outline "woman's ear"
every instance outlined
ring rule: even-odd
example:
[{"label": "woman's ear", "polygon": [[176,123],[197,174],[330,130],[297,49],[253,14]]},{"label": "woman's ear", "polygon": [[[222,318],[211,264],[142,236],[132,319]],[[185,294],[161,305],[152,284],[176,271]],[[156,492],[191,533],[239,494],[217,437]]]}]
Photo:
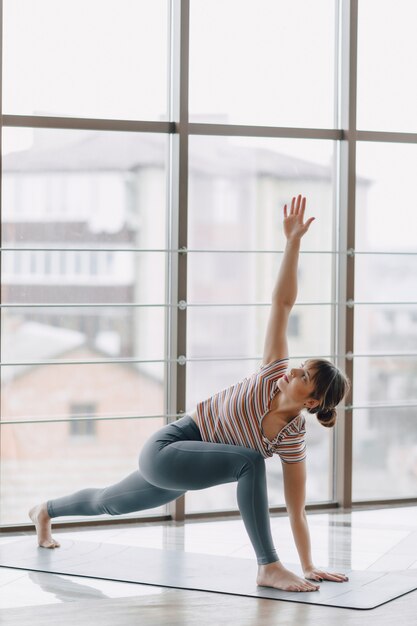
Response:
[{"label": "woman's ear", "polygon": [[310,399],[306,401],[305,405],[308,409],[312,409],[320,405],[320,401],[316,399]]}]

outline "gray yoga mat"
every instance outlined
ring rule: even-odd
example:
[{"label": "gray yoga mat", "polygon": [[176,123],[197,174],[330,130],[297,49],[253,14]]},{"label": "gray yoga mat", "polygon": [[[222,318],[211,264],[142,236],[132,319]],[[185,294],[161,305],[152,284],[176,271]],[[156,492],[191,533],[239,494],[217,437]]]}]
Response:
[{"label": "gray yoga mat", "polygon": [[[172,550],[163,550],[114,544],[68,540],[59,536],[60,548],[48,549],[38,547],[35,536],[0,545],[0,566],[4,567],[126,582],[254,597],[355,609],[371,609],[417,589],[417,570],[385,572],[345,570],[350,581],[340,583],[325,581],[320,582],[320,590],[311,592],[288,592],[256,585],[257,564],[255,559],[246,559],[199,554]],[[302,568],[285,563],[287,568],[302,576]]]}]

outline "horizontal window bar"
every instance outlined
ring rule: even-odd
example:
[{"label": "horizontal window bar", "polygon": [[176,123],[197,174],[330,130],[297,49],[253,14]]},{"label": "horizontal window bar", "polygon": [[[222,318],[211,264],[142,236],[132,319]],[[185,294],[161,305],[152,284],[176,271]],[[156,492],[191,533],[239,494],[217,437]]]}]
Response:
[{"label": "horizontal window bar", "polygon": [[144,132],[161,133],[170,134],[175,133],[175,123],[167,121],[152,121],[82,118],[39,116],[17,115],[2,115],[2,127],[15,127],[67,129],[82,130]]},{"label": "horizontal window bar", "polygon": [[403,143],[417,143],[417,133],[390,132],[376,131],[368,131],[360,130],[355,132],[352,138],[358,141],[388,142]]},{"label": "horizontal window bar", "polygon": [[402,306],[407,305],[413,305],[413,306],[417,305],[417,301],[380,301],[376,302],[370,301],[348,301],[346,306],[351,306],[352,303],[354,305],[352,306],[373,305],[398,305]]},{"label": "horizontal window bar", "polygon": [[188,134],[193,135],[233,136],[245,137],[297,138],[314,139],[343,140],[343,131],[338,129],[327,129],[305,128],[267,126],[256,126],[242,125],[226,124],[194,123],[192,122],[188,124]]},{"label": "horizontal window bar", "polygon": [[[82,307],[86,308],[103,307],[135,307],[139,308],[148,307],[153,307],[178,308],[183,309],[191,307],[200,307],[204,308],[211,307],[264,307],[271,306],[271,303],[185,303],[181,302],[177,304],[147,304],[125,303],[61,303],[41,304],[37,303],[33,304],[19,303],[1,304],[0,308],[67,308]],[[295,306],[320,306],[337,305],[338,301],[330,302],[305,302],[295,303]]]},{"label": "horizontal window bar", "polygon": [[182,134],[217,136],[277,137],[340,140],[386,142],[409,143],[417,143],[417,134],[399,132],[335,129],[306,128],[248,125],[219,124],[184,122],[180,124],[176,122],[164,121],[130,120],[90,118],[26,115],[12,115],[8,114],[2,116],[2,126],[7,127],[17,127],[71,129],[109,131],[148,132],[170,134],[178,134],[181,129]]},{"label": "horizontal window bar", "polygon": [[255,126],[193,123],[185,122],[180,123],[174,122],[164,122],[136,120],[103,119],[50,116],[2,115],[2,122],[4,127],[17,127],[70,129],[108,131],[149,132],[171,134],[179,134],[180,130],[183,134],[204,135],[252,136],[257,137],[284,137],[328,139],[339,140],[343,139],[343,131],[336,129],[327,129]]},{"label": "horizontal window bar", "polygon": [[[106,359],[84,360],[52,360],[32,362],[1,362],[0,365],[4,367],[52,365],[72,365],[111,364],[120,363],[124,364],[135,363],[141,364],[158,363],[176,363],[183,365],[188,362],[201,362],[246,361],[262,361],[262,356],[252,356],[200,357],[186,357],[182,355],[175,359],[146,359],[124,358]],[[345,355],[321,355],[320,358],[332,360],[335,359],[344,359],[351,360],[354,358],[380,358],[403,357],[416,357],[417,353],[389,353],[367,354],[356,354],[348,353]],[[315,355],[295,355],[288,358],[293,360],[298,359],[313,359],[318,357]]]},{"label": "horizontal window bar", "polygon": [[75,247],[77,248],[69,247],[61,247],[55,248],[41,246],[43,247],[6,247],[0,248],[0,252],[21,252],[25,251],[42,252],[115,252],[139,252],[143,253],[147,252],[166,253],[182,253],[182,250],[156,249],[126,248],[119,248],[115,247],[107,248],[99,247],[101,248]]},{"label": "horizontal window bar", "polygon": [[21,424],[44,423],[57,423],[77,421],[98,421],[121,420],[126,420],[157,419],[166,418],[174,420],[185,416],[187,414],[183,413],[183,414],[166,415],[124,416],[98,417],[78,416],[61,418],[43,419],[10,420],[1,420],[0,425]]},{"label": "horizontal window bar", "polygon": [[391,498],[393,499],[375,500],[352,500],[352,511],[363,510],[371,510],[380,509],[383,505],[383,508],[388,508],[392,509],[396,505],[406,506],[411,505],[417,503],[417,498]]},{"label": "horizontal window bar", "polygon": [[409,353],[402,352],[404,353],[353,353],[349,352],[345,355],[348,360],[352,360],[354,358],[378,358],[383,357],[381,358],[390,357],[388,358],[395,357],[417,357],[417,353],[413,352]]},{"label": "horizontal window bar", "polygon": [[[125,416],[105,416],[101,417],[93,416],[78,416],[61,418],[43,419],[7,420],[1,420],[0,425],[46,423],[61,423],[65,422],[70,423],[74,421],[109,421],[132,420],[155,419],[168,419],[174,421],[188,414],[186,413],[180,413],[182,414],[147,415]],[[344,410],[349,411],[365,409],[384,409],[403,408],[407,409],[412,408],[417,408],[417,404],[413,403],[403,404],[375,404],[353,405],[345,405]]]},{"label": "horizontal window bar", "polygon": [[417,408],[417,403],[409,403],[407,404],[375,404],[353,405],[346,405],[344,409],[350,411],[354,410],[367,409],[381,409],[404,408]]},{"label": "horizontal window bar", "polygon": [[[187,248],[175,249],[167,249],[123,248],[113,247],[109,248],[97,247],[90,248],[86,247],[41,247],[4,247],[0,248],[0,252],[25,252],[29,251],[38,252],[119,252],[160,253],[185,254],[191,253],[230,254],[283,254],[285,250],[235,249],[191,249]],[[417,256],[417,251],[358,251],[350,249],[346,251],[326,250],[300,250],[300,254],[307,254],[321,255],[325,254],[342,256],[343,255],[353,256],[360,255],[383,255],[381,256],[398,255]]]},{"label": "horizontal window bar", "polygon": [[413,252],[414,251],[386,251],[388,252],[380,251],[361,251],[352,250],[348,251],[349,256],[364,255],[380,255],[384,256],[395,255],[400,255],[415,256],[417,255],[417,251]]},{"label": "horizontal window bar", "polygon": [[20,366],[18,367],[49,365],[76,365],[113,364],[120,363],[124,364],[135,363],[142,363],[146,364],[155,363],[162,363],[175,362],[179,363],[179,359],[151,359],[145,360],[124,358],[116,359],[86,360],[52,360],[32,362],[0,362],[1,367],[13,367]]},{"label": "horizontal window bar", "polygon": [[163,307],[176,307],[179,305],[163,304],[148,304],[126,303],[97,303],[93,304],[87,303],[55,303],[47,304],[31,303],[27,304],[15,303],[9,304],[1,304],[0,308],[47,308],[45,309],[54,308],[96,308],[107,308],[111,307],[126,308],[130,307],[143,308],[150,307],[154,308]]},{"label": "horizontal window bar", "polygon": [[[0,308],[44,308],[48,309],[53,308],[107,308],[116,307],[155,308],[178,308],[182,310],[189,308],[243,307],[270,307],[272,302],[260,303],[186,303],[182,301],[176,304],[171,304],[153,303],[149,304],[129,303],[52,303],[48,304],[32,303],[15,303],[1,304]],[[329,301],[325,302],[298,302],[294,303],[293,307],[306,306],[346,306],[349,308],[354,308],[354,306],[370,305],[375,306],[387,305],[392,306],[417,306],[417,301],[383,301],[379,302],[367,301]]]}]

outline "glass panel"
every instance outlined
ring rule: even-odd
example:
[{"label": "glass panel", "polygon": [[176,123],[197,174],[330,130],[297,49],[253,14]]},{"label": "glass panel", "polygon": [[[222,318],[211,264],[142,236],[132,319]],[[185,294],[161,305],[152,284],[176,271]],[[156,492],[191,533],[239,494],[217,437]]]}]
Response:
[{"label": "glass panel", "polygon": [[[219,253],[214,250],[283,250],[285,243],[282,227],[282,206],[301,191],[308,198],[306,215],[317,217],[303,243],[302,251],[319,252],[332,250],[334,221],[333,186],[333,143],[324,141],[207,137],[191,136],[190,141],[189,202],[188,248],[214,251],[188,253],[188,299],[190,303],[269,303],[282,255],[278,253]],[[198,402],[233,384],[256,371],[260,365],[270,306],[190,307],[187,313],[187,353],[189,357],[259,357],[258,361],[191,362],[187,364],[187,410],[192,411]],[[299,365],[298,355],[330,355],[332,342],[332,305],[300,306],[296,305],[291,314],[288,331],[291,365]],[[298,302],[329,302],[333,300],[332,289],[334,254],[300,254]],[[318,421],[311,429],[309,462],[313,476],[309,496],[312,500],[329,500],[329,481],[323,480],[323,471],[331,471],[329,448],[333,432],[324,432]],[[186,495],[187,511],[236,509],[235,485],[225,485]],[[267,465],[272,490],[270,504],[282,504],[283,498],[281,471],[274,459]],[[315,426],[321,430],[314,434]]]},{"label": "glass panel", "polygon": [[359,129],[383,131],[417,132],[417,82],[415,78],[415,69],[417,65],[417,49],[415,37],[415,25],[417,21],[417,5],[415,0],[400,0],[395,3],[395,11],[392,2],[382,2],[378,0],[360,0],[358,6],[358,74],[357,125]]},{"label": "glass panel", "polygon": [[336,18],[334,0],[289,0],[278,2],[274,0],[259,0],[255,3],[247,0],[210,0],[192,0],[190,6],[190,122],[198,122],[328,128],[334,127],[334,94]]},{"label": "glass panel", "polygon": [[[133,358],[143,360],[165,359],[165,309],[152,307],[147,308],[125,307],[72,307],[64,308],[57,306],[51,307],[43,306],[38,308],[25,307],[19,308],[3,308],[1,315],[2,350],[2,363],[79,360],[83,358],[87,360],[106,360],[110,358]],[[82,351],[86,357],[79,356]]]},{"label": "glass panel", "polygon": [[[358,142],[357,147],[356,232],[356,250],[393,252],[410,251],[417,252],[417,213],[415,209],[414,182],[417,169],[417,144],[408,144],[369,142]],[[379,290],[381,281],[385,281],[383,271],[376,282],[371,281],[367,272],[357,273],[355,279],[358,283],[355,289]],[[408,257],[394,261],[388,260],[388,257],[373,260],[370,256],[365,262],[380,264],[386,262],[386,269],[394,267],[399,274],[402,268],[411,262]],[[364,288],[362,281],[367,284]],[[389,281],[393,278],[391,273]]]},{"label": "glass panel", "polygon": [[[3,132],[2,245],[31,247],[164,248],[166,243],[166,193],[168,137],[160,134],[38,129],[24,129],[4,128]],[[88,265],[91,273],[95,271],[94,261],[89,265],[84,259],[73,260],[73,273],[82,273]],[[150,257],[149,262],[152,268],[156,258]],[[54,262],[51,257],[49,266],[52,273]],[[49,270],[44,262],[44,272]]]},{"label": "glass panel", "polygon": [[[355,353],[371,354],[398,353],[408,353],[417,352],[417,306],[398,306],[394,305],[368,306],[357,306],[355,310]],[[401,362],[405,365],[402,358]]]},{"label": "glass panel", "polygon": [[[285,240],[282,229],[283,206],[299,193],[307,197],[306,217],[316,217],[303,244],[303,251],[332,251],[335,208],[334,203],[334,186],[335,142],[320,140],[191,136],[189,142],[189,208],[188,247],[204,249],[257,250],[280,250],[284,248]],[[274,255],[267,255],[256,262],[274,264]],[[249,262],[249,258],[233,260],[234,255],[229,255],[229,263]],[[210,263],[218,263],[216,256],[211,256]],[[269,281],[271,268],[266,276]],[[217,285],[212,287],[217,294]]]},{"label": "glass panel", "polygon": [[[93,421],[90,430],[74,432],[72,423],[2,425],[1,440],[1,487],[0,525],[28,523],[28,509],[40,502],[70,494],[81,489],[106,487],[121,480],[138,468],[138,457],[144,443],[153,432],[163,426],[163,419],[145,419],[141,420]],[[139,517],[165,514],[165,506],[143,511],[130,513],[124,517]],[[59,517],[60,521],[75,521],[99,519],[112,519],[110,515],[84,517],[78,516]]]},{"label": "glass panel", "polygon": [[[65,419],[75,415],[103,417],[117,416],[164,415],[164,363],[137,364],[133,363],[90,363],[85,365],[75,364],[20,366],[2,366],[1,371],[2,379],[1,414],[4,421],[14,420],[49,419]],[[98,355],[88,345],[82,344],[73,349],[69,348],[66,353],[66,359],[81,360],[96,359]]]},{"label": "glass panel", "polygon": [[[113,303],[122,304],[163,305],[165,297],[165,253],[124,251],[111,248],[118,243],[112,243],[108,249],[100,250],[99,245],[105,247],[106,243],[99,244],[93,243],[93,235],[85,232],[82,244],[73,243],[76,250],[66,251],[70,243],[66,237],[70,234],[63,229],[59,238],[54,236],[54,225],[46,220],[43,226],[43,242],[36,237],[36,225],[26,223],[24,226],[11,220],[4,221],[3,243],[5,247],[21,248],[30,248],[30,250],[2,251],[2,302],[10,304],[27,303],[42,304],[81,303],[90,304]],[[60,251],[44,250],[40,246],[60,248]],[[119,247],[130,247],[127,242],[122,242]],[[13,239],[8,240],[6,235],[13,232]],[[132,246],[137,246],[132,237]]]},{"label": "glass panel", "polygon": [[[355,370],[354,374],[355,388],[355,404],[359,405],[372,403],[379,404],[410,404],[417,403],[417,361],[415,357],[382,357],[365,357],[355,359]],[[417,323],[415,323],[414,332],[414,346],[409,346],[417,353]]]},{"label": "glass panel", "polygon": [[416,408],[375,408],[373,409],[358,409],[354,411],[353,428],[353,501],[382,499],[415,497],[415,493],[417,474],[417,431],[415,427],[416,417]]},{"label": "glass panel", "polygon": [[[391,302],[395,305],[397,303],[417,302],[417,251],[415,255],[387,254],[358,254],[355,258],[355,299],[360,302]],[[385,305],[380,307],[372,306],[373,310],[391,310],[391,307]],[[354,313],[360,315],[363,308],[372,309],[362,304]],[[400,310],[407,310],[407,305],[401,305]]]},{"label": "glass panel", "polygon": [[161,120],[167,120],[168,8],[168,0],[72,0],[68,2],[57,2],[53,0],[4,0],[3,77],[3,113],[28,115]]},{"label": "glass panel", "polygon": [[[357,148],[357,179],[362,188],[357,190],[356,244],[357,250],[393,253],[417,252],[415,233],[417,225],[412,186],[417,166],[417,151],[415,146],[406,144],[359,142]],[[355,310],[355,353],[374,354],[408,354],[417,352],[417,307],[399,303],[417,301],[415,276],[417,255],[401,254],[366,254],[355,258],[355,300],[370,302],[394,302],[377,306],[358,305]],[[353,471],[353,499],[358,500],[411,497],[415,491],[415,453],[416,447],[415,408],[385,408],[377,406],[369,409],[354,410]],[[415,403],[417,398],[415,357],[374,357],[356,358],[354,373],[354,405]]]},{"label": "glass panel", "polygon": [[[262,357],[270,307],[192,307],[188,309],[187,318],[188,333],[187,337],[188,355],[196,358],[213,357],[255,357],[259,354],[259,363]],[[290,356],[294,358],[310,355],[331,354],[331,328],[332,308],[328,306],[299,306],[295,305],[290,316],[287,333]],[[226,363],[220,361],[215,368],[220,377],[228,371]],[[210,384],[206,376],[202,378],[205,386]],[[192,386],[193,394],[195,394],[198,384]]]}]

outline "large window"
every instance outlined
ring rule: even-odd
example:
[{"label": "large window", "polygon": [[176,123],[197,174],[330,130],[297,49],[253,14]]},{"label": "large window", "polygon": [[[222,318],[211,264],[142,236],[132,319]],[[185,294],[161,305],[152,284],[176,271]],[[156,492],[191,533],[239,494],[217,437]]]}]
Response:
[{"label": "large window", "polygon": [[[417,280],[417,243],[415,235],[417,231],[417,219],[414,181],[417,168],[417,146],[413,144],[359,142],[357,148],[356,244],[359,252],[356,261],[355,299],[357,303],[355,317],[355,345],[354,406],[354,422],[353,499],[360,500],[412,497],[416,495],[417,457]],[[367,179],[368,192],[364,195],[359,192],[359,179]]]},{"label": "large window", "polygon": [[[28,523],[27,509],[35,503],[80,489],[112,484],[137,468],[138,455],[149,434],[195,408],[197,403],[259,369],[273,288],[283,252],[282,205],[300,192],[307,197],[308,214],[317,217],[300,250],[298,298],[291,315],[288,333],[291,366],[311,357],[328,357],[352,377],[352,394],[340,409],[336,429],[326,429],[307,413],[307,505],[314,506],[414,498],[417,473],[417,290],[416,201],[412,185],[417,171],[417,97],[413,71],[417,61],[414,31],[417,9],[413,0],[399,0],[393,8],[376,0],[99,0],[60,2],[53,0],[3,0],[1,81],[3,125],[1,131],[1,347],[0,526]],[[235,483],[185,494],[186,515],[237,510]],[[281,464],[278,456],[266,461],[270,507],[284,508]],[[179,502],[155,510],[130,513],[135,518],[171,514],[181,520],[182,506]]]}]

